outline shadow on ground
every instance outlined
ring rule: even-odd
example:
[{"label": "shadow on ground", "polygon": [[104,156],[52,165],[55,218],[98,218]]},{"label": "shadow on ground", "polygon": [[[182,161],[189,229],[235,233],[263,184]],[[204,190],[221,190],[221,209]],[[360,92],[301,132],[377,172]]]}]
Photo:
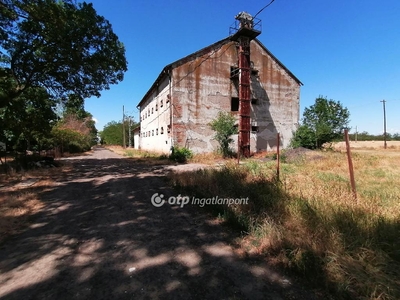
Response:
[{"label": "shadow on ground", "polygon": [[189,206],[183,208],[166,205],[156,209],[149,200],[154,193],[162,193],[167,198],[175,193],[163,180],[163,166],[147,166],[135,163],[131,160],[114,158],[101,160],[87,159],[74,159],[69,162],[72,166],[71,172],[57,176],[55,186],[40,192],[46,207],[34,216],[34,222],[27,229],[0,245],[0,298],[5,299],[313,299],[312,295],[290,284],[288,280],[271,270],[261,262],[240,260],[234,253],[230,245],[237,236],[219,225],[210,217]]}]

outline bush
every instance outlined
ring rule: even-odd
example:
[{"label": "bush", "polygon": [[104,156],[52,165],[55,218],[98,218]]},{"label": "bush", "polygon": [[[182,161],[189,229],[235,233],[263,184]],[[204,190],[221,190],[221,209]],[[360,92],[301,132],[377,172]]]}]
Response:
[{"label": "bush", "polygon": [[193,152],[189,149],[184,147],[171,147],[172,152],[169,157],[169,159],[173,160],[180,163],[186,163],[189,158],[190,160],[193,156]]},{"label": "bush", "polygon": [[235,124],[235,117],[231,113],[227,113],[219,112],[218,117],[210,123],[211,129],[215,131],[215,140],[220,144],[219,150],[224,157],[228,157],[232,156],[233,152],[230,148],[230,144],[233,142],[232,135],[238,133],[238,129],[234,126]]}]

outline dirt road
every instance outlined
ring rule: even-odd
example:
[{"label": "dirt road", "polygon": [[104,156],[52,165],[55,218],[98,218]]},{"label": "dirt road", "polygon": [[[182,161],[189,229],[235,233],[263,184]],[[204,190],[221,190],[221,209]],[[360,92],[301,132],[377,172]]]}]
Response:
[{"label": "dirt road", "polygon": [[176,194],[164,180],[164,166],[151,166],[137,163],[133,160],[125,159],[107,150],[99,148],[94,151],[93,155],[71,159],[66,162],[72,165],[72,171],[55,178],[56,184],[40,194],[46,207],[33,217],[31,226],[0,245],[0,299],[314,299],[312,295],[271,269],[261,261],[245,261],[238,256],[230,245],[237,236],[208,215],[189,205],[182,208],[166,204],[158,208],[152,205],[150,199],[154,193],[164,194],[166,198]]}]

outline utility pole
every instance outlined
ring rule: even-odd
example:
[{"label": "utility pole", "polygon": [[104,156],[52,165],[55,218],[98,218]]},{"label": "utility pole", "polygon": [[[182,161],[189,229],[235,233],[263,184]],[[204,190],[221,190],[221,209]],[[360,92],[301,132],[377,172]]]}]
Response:
[{"label": "utility pole", "polygon": [[357,142],[357,136],[358,132],[357,127],[356,125],[355,139],[355,142]]},{"label": "utility pole", "polygon": [[123,108],[123,114],[122,123],[123,139],[123,147],[124,149],[126,148],[126,144],[125,129],[125,120],[124,105]]},{"label": "utility pole", "polygon": [[128,147],[131,148],[132,144],[131,146],[131,116],[128,117],[128,123],[129,121],[128,126],[129,129],[128,134],[128,139],[129,139],[128,143]]},{"label": "utility pole", "polygon": [[385,100],[381,100],[383,101],[379,101],[383,103],[383,107],[384,121],[384,149],[387,149],[387,140],[386,123],[386,114],[385,105],[386,101]]}]

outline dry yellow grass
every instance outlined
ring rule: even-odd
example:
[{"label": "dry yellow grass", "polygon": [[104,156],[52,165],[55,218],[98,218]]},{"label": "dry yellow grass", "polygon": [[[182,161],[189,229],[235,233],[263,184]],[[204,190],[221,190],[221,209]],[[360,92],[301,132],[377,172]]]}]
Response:
[{"label": "dry yellow grass", "polygon": [[249,196],[252,203],[247,206],[230,207],[222,213],[239,222],[249,234],[242,240],[242,246],[247,252],[265,255],[277,263],[293,270],[319,285],[325,285],[335,292],[337,297],[345,297],[363,299],[400,299],[400,161],[397,155],[388,155],[386,151],[376,150],[365,153],[353,153],[353,160],[358,198],[354,199],[350,189],[346,154],[338,152],[314,152],[291,164],[282,163],[281,182],[276,184],[274,177],[276,162],[265,163],[250,161],[243,166],[232,164],[219,170],[198,171],[194,173],[172,175],[172,182],[192,194],[229,196],[233,197]]},{"label": "dry yellow grass", "polygon": [[[45,206],[39,197],[39,193],[52,188],[53,183],[54,183],[52,178],[55,173],[63,172],[67,172],[70,170],[66,167],[62,167],[60,168],[34,170],[22,173],[16,173],[11,176],[5,176],[3,173],[0,177],[0,183],[1,187],[0,194],[0,243],[12,235],[18,232],[30,224],[30,217],[36,214]],[[20,183],[29,182],[31,179],[33,183],[25,185]]]},{"label": "dry yellow grass", "polygon": [[[384,149],[384,142],[382,141],[350,141],[350,147],[355,150],[362,149],[367,150],[371,150]],[[400,141],[387,141],[387,149],[385,150],[396,150],[400,149]],[[332,144],[333,148],[337,150],[344,150],[346,149],[346,145],[344,141],[343,141]]]}]

